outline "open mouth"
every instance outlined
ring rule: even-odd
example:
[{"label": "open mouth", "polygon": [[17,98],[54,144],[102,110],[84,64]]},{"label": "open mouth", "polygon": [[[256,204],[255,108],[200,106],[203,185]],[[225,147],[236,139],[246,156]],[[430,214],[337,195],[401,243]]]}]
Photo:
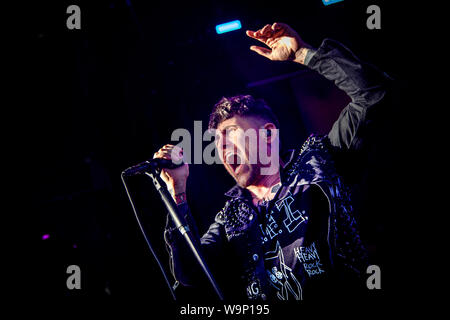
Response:
[{"label": "open mouth", "polygon": [[228,165],[232,168],[233,172],[238,173],[239,170],[242,166],[242,160],[239,154],[232,152],[227,152],[225,156],[225,160]]}]

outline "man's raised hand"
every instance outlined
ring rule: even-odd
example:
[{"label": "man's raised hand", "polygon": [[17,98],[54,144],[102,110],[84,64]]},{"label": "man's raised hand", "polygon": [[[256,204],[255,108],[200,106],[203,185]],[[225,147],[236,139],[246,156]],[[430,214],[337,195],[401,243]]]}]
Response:
[{"label": "man's raised hand", "polygon": [[268,48],[254,45],[250,47],[251,50],[273,61],[294,61],[303,64],[307,51],[311,47],[303,41],[300,37],[292,28],[285,24],[276,22],[271,25],[267,24],[262,28],[256,31],[247,30],[246,35],[263,43],[268,46]]}]

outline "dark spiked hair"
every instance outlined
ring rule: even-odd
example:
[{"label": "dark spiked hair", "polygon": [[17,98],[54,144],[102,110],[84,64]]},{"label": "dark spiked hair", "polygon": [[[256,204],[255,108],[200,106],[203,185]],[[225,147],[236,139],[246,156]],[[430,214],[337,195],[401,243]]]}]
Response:
[{"label": "dark spiked hair", "polygon": [[223,97],[219,102],[215,104],[211,114],[210,113],[208,129],[216,129],[220,123],[236,115],[243,116],[252,116],[260,118],[273,123],[279,128],[279,123],[277,118],[271,109],[263,99],[256,99],[249,95],[240,95],[227,98]]}]

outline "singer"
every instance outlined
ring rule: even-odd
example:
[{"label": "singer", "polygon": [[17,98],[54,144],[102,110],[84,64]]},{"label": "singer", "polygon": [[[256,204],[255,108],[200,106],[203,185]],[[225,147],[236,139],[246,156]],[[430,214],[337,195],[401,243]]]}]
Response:
[{"label": "singer", "polygon": [[[254,31],[246,31],[248,36],[263,43],[267,47],[251,46],[251,50],[273,61],[290,61],[307,66],[335,84],[351,98],[351,102],[345,107],[327,135],[312,135],[296,150],[280,156],[278,148],[279,124],[270,107],[262,100],[245,95],[223,98],[215,105],[210,116],[209,128],[216,130],[216,147],[227,171],[238,184],[226,193],[229,198],[206,233],[199,237],[186,200],[186,184],[189,174],[188,163],[174,169],[163,169],[161,174],[190,230],[197,238],[202,251],[227,299],[246,299],[254,301],[334,299],[358,295],[366,289],[367,252],[360,238],[346,175],[352,168],[345,170],[347,159],[364,146],[366,125],[371,121],[371,111],[385,105],[385,97],[392,82],[390,77],[373,66],[359,60],[352,52],[337,41],[325,39],[318,48],[312,48],[287,24],[275,23]],[[201,274],[169,216],[164,236],[170,249],[174,277],[184,286],[202,286]],[[253,156],[263,145],[270,155],[279,158],[279,166],[273,172],[263,173],[268,164]],[[154,154],[154,158],[171,159],[176,155],[182,158],[182,151],[171,145],[165,145]],[[250,130],[258,131],[257,143],[251,145],[241,136]]]}]

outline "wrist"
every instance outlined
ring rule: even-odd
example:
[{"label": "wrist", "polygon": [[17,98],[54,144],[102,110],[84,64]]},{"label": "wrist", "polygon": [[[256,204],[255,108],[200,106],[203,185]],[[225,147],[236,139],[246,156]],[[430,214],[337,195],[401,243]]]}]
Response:
[{"label": "wrist", "polygon": [[173,184],[170,188],[170,190],[173,196],[174,195],[181,193],[185,193],[186,191],[186,183],[179,183],[177,184]]},{"label": "wrist", "polygon": [[185,190],[184,192],[175,193],[173,196],[173,198],[176,204],[179,205],[187,202],[186,194]]},{"label": "wrist", "polygon": [[304,65],[305,64],[305,60],[308,53],[311,49],[311,47],[309,46],[304,46],[302,47],[296,51],[294,61],[295,62],[299,63]]}]

